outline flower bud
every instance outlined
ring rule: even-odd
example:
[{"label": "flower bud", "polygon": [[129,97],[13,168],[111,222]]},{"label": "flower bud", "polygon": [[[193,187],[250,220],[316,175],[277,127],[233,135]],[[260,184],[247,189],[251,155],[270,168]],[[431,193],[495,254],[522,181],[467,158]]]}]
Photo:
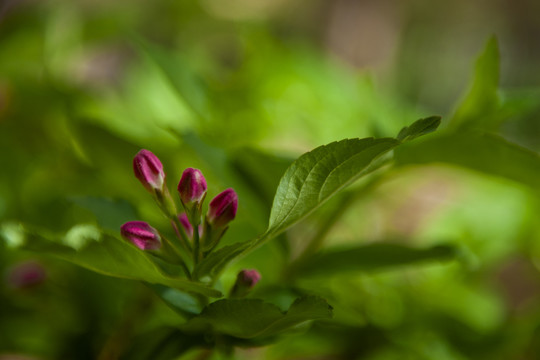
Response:
[{"label": "flower bud", "polygon": [[150,151],[143,149],[138,152],[133,161],[133,167],[135,175],[146,189],[151,193],[158,192],[163,192],[163,190],[165,179],[165,174],[163,170],[163,166],[159,159]]},{"label": "flower bud", "polygon": [[46,276],[46,272],[44,267],[39,263],[35,261],[25,261],[17,264],[10,268],[7,273],[7,282],[10,287],[14,289],[29,289],[41,284],[45,280]]},{"label": "flower bud", "polygon": [[122,237],[136,246],[142,250],[157,250],[161,248],[161,238],[157,230],[152,227],[147,223],[142,221],[131,221],[126,223],[121,226],[121,233]]},{"label": "flower bud", "polygon": [[233,297],[242,297],[246,296],[253,287],[258,283],[261,278],[260,273],[256,270],[243,270],[238,273],[236,281],[231,291],[230,296]]},{"label": "flower bud", "polygon": [[206,181],[201,171],[197,169],[191,168],[186,168],[183,173],[180,181],[178,185],[178,189],[182,203],[186,208],[190,209],[196,204],[201,203],[204,198],[206,194],[207,186]]},{"label": "flower bud", "polygon": [[210,203],[207,215],[207,220],[210,225],[215,228],[221,228],[225,227],[228,223],[234,219],[236,215],[238,204],[238,198],[236,192],[231,188],[224,191],[216,196]]}]

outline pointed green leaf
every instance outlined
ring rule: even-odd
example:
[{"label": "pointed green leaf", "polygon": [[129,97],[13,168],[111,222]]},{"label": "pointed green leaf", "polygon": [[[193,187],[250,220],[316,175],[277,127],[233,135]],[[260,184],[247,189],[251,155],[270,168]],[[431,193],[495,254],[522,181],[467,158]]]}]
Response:
[{"label": "pointed green leaf", "polygon": [[274,200],[269,222],[269,226],[265,235],[261,240],[280,233],[309,214],[326,201],[331,196],[369,171],[369,166],[373,161],[399,144],[398,140],[390,138],[375,139],[371,138],[363,139],[348,139],[322,146],[301,156],[290,166],[280,181]]},{"label": "pointed green leaf", "polygon": [[327,276],[342,272],[355,271],[374,271],[408,265],[420,262],[450,260],[456,257],[457,251],[453,246],[447,245],[440,245],[429,248],[421,249],[412,248],[401,244],[380,243],[356,247],[330,250],[314,255],[307,259],[293,266],[291,272],[297,276]]},{"label": "pointed green leaf", "polygon": [[439,126],[441,122],[441,117],[437,116],[433,116],[418,120],[409,126],[402,129],[397,136],[397,139],[403,142],[412,140],[418,137],[432,132],[436,130]]},{"label": "pointed green leaf", "polygon": [[276,306],[257,299],[227,299],[216,301],[205,308],[200,315],[193,318],[180,328],[186,332],[192,333],[213,332],[224,334],[240,338],[268,337],[291,328],[307,321],[321,319],[328,319],[332,317],[332,309],[325,300],[315,296],[306,296],[298,299],[292,304],[287,313],[282,313],[280,309]]}]

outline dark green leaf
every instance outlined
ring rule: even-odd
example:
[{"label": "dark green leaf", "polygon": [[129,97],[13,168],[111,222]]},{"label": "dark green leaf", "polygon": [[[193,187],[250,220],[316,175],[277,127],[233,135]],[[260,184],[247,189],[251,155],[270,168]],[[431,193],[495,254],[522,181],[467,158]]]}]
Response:
[{"label": "dark green leaf", "polygon": [[227,299],[216,301],[205,308],[201,314],[193,318],[182,326],[182,330],[193,333],[206,332],[214,332],[242,338],[268,337],[310,320],[323,319],[328,319],[332,317],[332,309],[325,300],[315,296],[306,296],[296,300],[285,314],[276,306],[256,299]]},{"label": "dark green leaf", "polygon": [[397,136],[397,139],[403,142],[409,141],[414,139],[418,137],[432,132],[436,130],[439,126],[441,122],[441,117],[437,116],[433,116],[418,120],[409,126],[402,129]]},{"label": "dark green leaf", "polygon": [[438,162],[447,163],[464,167],[491,175],[498,176],[522,183],[536,190],[540,190],[540,158],[538,154],[510,143],[503,139],[493,135],[474,133],[466,133],[462,134],[453,134],[427,139],[421,142],[406,144],[396,149],[395,156],[396,163],[401,165],[431,163]]},{"label": "dark green leaf", "polygon": [[[151,255],[120,239],[104,233],[100,233],[98,229],[89,225],[81,225],[70,230],[63,238],[50,235],[42,231],[27,231],[23,234],[24,240],[21,248],[57,257],[102,274],[117,277],[144,281],[153,284],[160,284],[184,291],[202,294],[213,297],[220,297],[221,293],[202,284],[190,281],[184,278],[175,277],[163,271]],[[176,274],[181,274],[181,269],[177,268]],[[170,272],[172,265],[166,269]]]},{"label": "dark green leaf", "polygon": [[335,250],[329,250],[315,255],[295,265],[291,270],[295,275],[302,276],[325,276],[337,273],[351,271],[373,271],[412,264],[427,261],[431,261],[450,260],[456,256],[456,250],[453,246],[447,245],[440,245],[424,249],[418,249],[399,244],[381,243],[359,246],[358,247]]}]

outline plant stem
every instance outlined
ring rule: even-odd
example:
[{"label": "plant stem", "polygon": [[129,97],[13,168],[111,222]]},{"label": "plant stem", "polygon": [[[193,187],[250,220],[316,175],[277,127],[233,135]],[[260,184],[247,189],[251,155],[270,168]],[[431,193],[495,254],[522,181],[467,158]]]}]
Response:
[{"label": "plant stem", "polygon": [[184,249],[185,250],[186,250],[188,254],[192,255],[193,251],[189,242],[188,237],[183,227],[178,218],[174,213],[172,216],[168,216],[173,223],[177,236],[180,241],[180,243]]}]

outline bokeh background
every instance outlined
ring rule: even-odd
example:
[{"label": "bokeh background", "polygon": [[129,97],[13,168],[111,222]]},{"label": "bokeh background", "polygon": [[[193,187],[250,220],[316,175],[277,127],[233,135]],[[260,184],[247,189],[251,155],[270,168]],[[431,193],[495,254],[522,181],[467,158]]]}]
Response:
[{"label": "bokeh background", "polygon": [[[106,277],[49,257],[15,248],[16,228],[20,222],[61,234],[96,224],[112,231],[125,221],[138,219],[167,227],[153,203],[132,175],[131,160],[140,148],[150,149],[164,162],[171,191],[186,166],[201,168],[209,183],[209,198],[229,186],[240,193],[239,215],[225,242],[248,240],[265,230],[275,188],[282,173],[294,158],[320,145],[345,138],[393,136],[414,120],[431,115],[443,116],[443,132],[472,87],[476,60],[487,46],[493,59],[476,66],[477,75],[488,62],[495,70],[485,72],[496,100],[486,117],[495,118],[487,130],[537,154],[540,149],[540,2],[532,0],[494,1],[229,0],[168,1],[130,0],[4,0],[0,2],[0,214],[4,239],[0,248],[0,359],[76,359],[153,358],[136,347],[150,335],[183,321],[143,285],[131,281]],[[540,261],[539,188],[458,166],[441,164],[397,167],[366,191],[354,192],[353,201],[335,200],[283,236],[236,263],[224,276],[224,287],[231,283],[238,268],[257,267],[263,275],[260,296],[278,304],[287,301],[263,290],[280,283],[280,269],[320,229],[316,226],[333,216],[324,247],[396,239],[419,247],[449,240],[462,248],[461,260],[373,273],[356,273],[304,281],[298,285],[326,297],[335,309],[335,320],[261,348],[236,351],[237,359],[538,359],[540,352]],[[209,355],[194,348],[183,359]],[[495,165],[511,167],[504,159],[492,158]],[[343,214],[335,211],[340,205],[348,208]],[[531,169],[532,180],[539,169]]]}]

